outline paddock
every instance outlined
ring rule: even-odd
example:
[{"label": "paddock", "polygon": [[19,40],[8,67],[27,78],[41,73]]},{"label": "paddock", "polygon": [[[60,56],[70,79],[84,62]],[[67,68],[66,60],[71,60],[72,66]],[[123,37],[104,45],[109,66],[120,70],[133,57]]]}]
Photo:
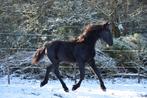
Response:
[{"label": "paddock", "polygon": [[70,84],[74,84],[74,81],[69,79],[64,79],[65,82],[69,88],[69,92],[64,92],[64,91],[58,80],[54,80],[50,79],[47,85],[41,88],[39,87],[40,82],[39,80],[31,79],[24,79],[16,77],[11,77],[11,82],[10,86],[7,82],[7,77],[4,77],[0,79],[0,92],[1,98],[27,98],[25,97],[30,98],[146,98],[147,96],[147,81],[146,79],[142,79],[140,83],[138,83],[138,79],[124,78],[118,78],[108,79],[104,79],[104,81],[107,87],[107,91],[105,92],[102,91],[99,86],[99,82],[98,82],[94,79],[85,79],[78,90],[74,91],[70,90],[72,89],[72,85]]}]

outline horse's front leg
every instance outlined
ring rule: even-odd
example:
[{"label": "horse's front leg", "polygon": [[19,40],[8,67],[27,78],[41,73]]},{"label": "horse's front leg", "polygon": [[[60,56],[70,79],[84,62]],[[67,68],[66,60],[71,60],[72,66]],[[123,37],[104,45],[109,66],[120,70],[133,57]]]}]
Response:
[{"label": "horse's front leg", "polygon": [[106,88],[102,79],[100,73],[95,64],[95,60],[93,58],[89,63],[89,64],[93,70],[94,72],[97,76],[100,82],[101,89],[104,91],[106,91]]},{"label": "horse's front leg", "polygon": [[53,68],[52,64],[46,68],[46,73],[43,81],[41,82],[40,87],[41,87],[48,83],[49,74]]},{"label": "horse's front leg", "polygon": [[81,83],[84,78],[85,74],[85,64],[81,62],[79,63],[78,64],[80,72],[80,79],[78,83],[72,86],[74,87],[72,89],[73,91],[80,87]]}]

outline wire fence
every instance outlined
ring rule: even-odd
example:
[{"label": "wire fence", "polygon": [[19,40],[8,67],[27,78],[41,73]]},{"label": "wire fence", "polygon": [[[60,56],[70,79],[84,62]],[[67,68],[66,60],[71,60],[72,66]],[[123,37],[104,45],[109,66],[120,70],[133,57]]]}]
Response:
[{"label": "wire fence", "polygon": [[[113,80],[113,77],[136,77],[138,79],[138,83],[140,83],[142,78],[147,78],[147,74],[144,73],[147,73],[147,70],[144,70],[143,68],[143,71],[141,66],[137,66],[137,73],[130,73],[124,70],[127,69],[132,69],[130,68],[134,69],[134,67],[127,67],[123,68],[125,67],[119,67],[111,69],[113,68],[109,67],[111,68],[101,67],[98,69],[102,70],[104,69],[105,70],[109,69],[110,71],[110,69],[114,70],[116,69],[123,70],[123,72],[118,72],[113,74],[111,73],[112,74],[106,73],[102,73],[104,77],[105,76],[106,78],[110,78],[110,76]],[[11,82],[11,81],[12,77],[11,79],[12,70],[16,68],[23,68],[21,67],[8,67],[7,69],[8,83],[9,85]],[[61,66],[60,69],[65,69],[63,70],[68,69],[73,69],[71,70],[76,71],[78,68],[79,67],[65,66]],[[32,69],[32,70],[36,68],[45,69],[45,67],[26,67],[31,69]],[[131,50],[133,51],[128,50],[124,50],[122,51],[129,52],[137,52],[141,50]],[[74,76],[74,81],[76,82],[77,80],[76,75],[77,77],[77,73],[75,72],[73,78]],[[92,72],[91,68],[90,67],[86,67],[85,69],[90,72]],[[112,52],[117,51],[121,51],[119,50],[107,50],[110,51],[114,51]],[[125,62],[128,63],[134,63],[132,62]],[[23,48],[19,50],[24,50],[24,48]],[[28,48],[25,49],[28,50]],[[32,50],[34,49],[29,49]],[[85,73],[88,74],[90,73]],[[18,49],[17,47],[16,49]]]},{"label": "wire fence", "polygon": [[[144,72],[142,72],[141,68],[142,70],[141,66],[138,66],[137,71],[137,73],[132,73],[134,74],[125,72],[121,73],[118,73],[112,74],[108,77],[118,77],[116,76],[123,77],[129,77],[127,76],[131,77],[134,76],[132,77],[137,77],[138,79],[138,83],[140,83],[142,77],[145,78],[147,78],[146,73],[145,75],[141,73],[143,73],[147,71],[145,69]],[[0,33],[0,35],[13,36],[32,36],[30,37],[34,36],[41,37],[47,36],[45,37],[52,37],[52,35],[48,35],[36,34],[20,34],[4,33]],[[25,51],[23,50],[28,51],[35,51],[37,47],[29,47],[25,48],[17,47],[18,48],[12,47],[8,48],[0,47],[0,50],[10,50]],[[147,52],[147,50],[136,49],[132,50],[116,50],[112,49],[110,50],[101,50],[104,52],[133,52],[139,54],[141,52]],[[8,80],[8,84],[10,84],[11,80],[11,73],[14,68],[19,68],[17,67],[9,67],[7,68]],[[67,67],[63,66],[65,67],[60,67],[60,69],[73,69],[73,67],[69,67],[69,66]],[[40,68],[42,67],[27,67],[32,69],[37,68],[45,69],[44,67]],[[88,67],[86,67],[86,70],[90,71],[92,70]],[[117,69],[124,69],[124,67],[117,67]],[[79,69],[76,67],[74,67],[74,70]],[[76,73],[73,75],[75,75],[74,77],[76,77],[76,75]],[[98,69],[105,69],[101,67],[101,68]],[[97,51],[99,52],[98,49]],[[131,62],[126,62],[129,63]],[[76,78],[75,79],[76,82]],[[106,70],[106,67],[105,68]]]}]

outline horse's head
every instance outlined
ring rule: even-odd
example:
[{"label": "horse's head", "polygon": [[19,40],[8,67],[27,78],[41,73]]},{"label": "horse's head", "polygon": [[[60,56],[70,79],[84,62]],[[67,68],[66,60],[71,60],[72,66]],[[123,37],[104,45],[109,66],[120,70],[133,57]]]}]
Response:
[{"label": "horse's head", "polygon": [[87,42],[85,41],[90,42],[96,42],[99,38],[105,41],[108,45],[112,45],[113,44],[113,40],[110,28],[110,24],[107,22],[103,23],[101,23],[97,25],[90,24],[86,26],[82,34],[76,38],[76,41],[79,42],[85,42],[83,41]]},{"label": "horse's head", "polygon": [[102,29],[100,33],[99,31],[99,35],[100,39],[104,40],[107,44],[111,46],[112,44],[113,46],[113,37],[112,36],[110,24],[107,22],[102,25]]}]

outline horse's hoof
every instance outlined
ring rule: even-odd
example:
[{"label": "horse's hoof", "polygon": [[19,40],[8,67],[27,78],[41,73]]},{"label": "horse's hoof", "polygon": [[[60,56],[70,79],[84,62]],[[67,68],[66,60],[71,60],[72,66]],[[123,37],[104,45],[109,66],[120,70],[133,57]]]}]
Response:
[{"label": "horse's hoof", "polygon": [[69,89],[68,88],[63,91],[68,92],[69,92]]},{"label": "horse's hoof", "polygon": [[65,92],[69,92],[69,88],[68,90],[67,86],[64,86],[63,88]]},{"label": "horse's hoof", "polygon": [[100,88],[102,89],[102,91],[106,92],[106,87],[104,86]]},{"label": "horse's hoof", "polygon": [[80,87],[77,85],[73,85],[72,91],[74,91],[78,88]]},{"label": "horse's hoof", "polygon": [[42,87],[46,84],[48,83],[46,82],[44,82],[44,81],[40,83],[40,87]]},{"label": "horse's hoof", "polygon": [[106,89],[101,89],[105,92],[106,92]]}]

